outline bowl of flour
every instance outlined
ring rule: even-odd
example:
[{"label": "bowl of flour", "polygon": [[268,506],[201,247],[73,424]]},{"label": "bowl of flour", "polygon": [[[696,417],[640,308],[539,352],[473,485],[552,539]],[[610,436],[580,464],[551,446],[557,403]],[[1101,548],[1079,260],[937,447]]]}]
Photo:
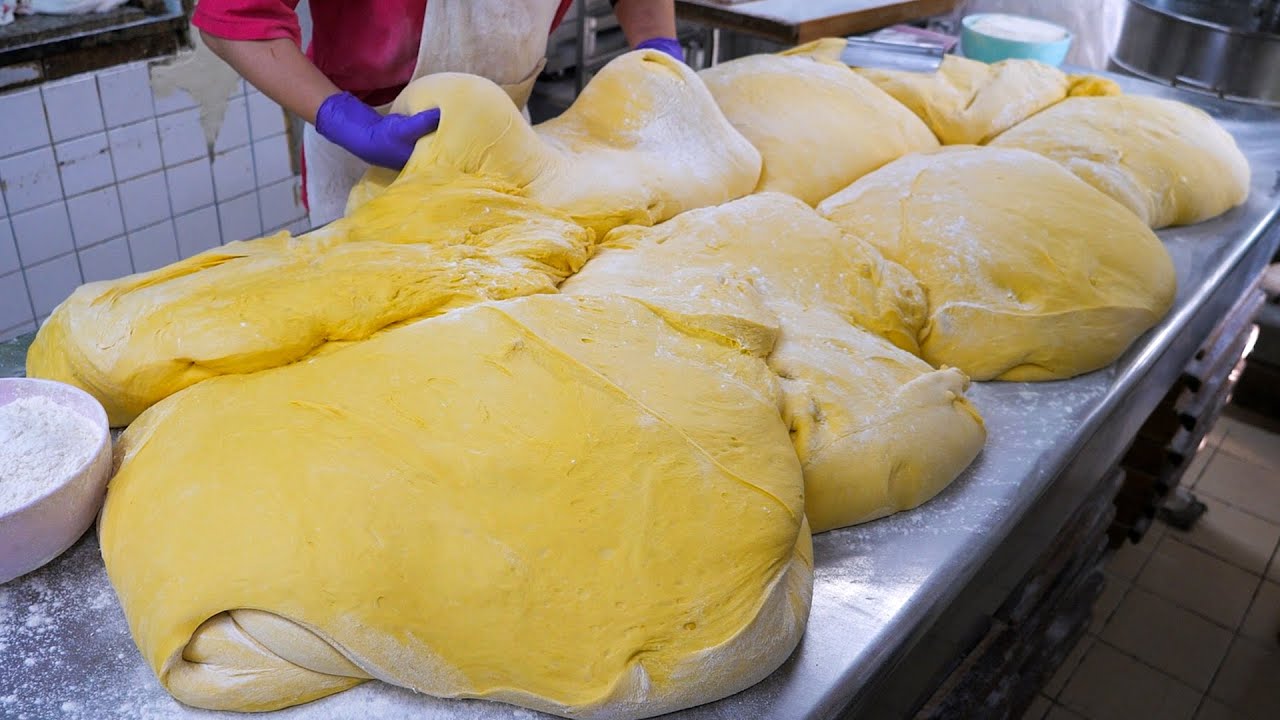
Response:
[{"label": "bowl of flour", "polygon": [[0,378],[0,584],[43,566],[69,548],[89,528],[102,504],[111,467],[111,443],[105,410],[93,397],[76,388],[58,382],[21,378]]}]

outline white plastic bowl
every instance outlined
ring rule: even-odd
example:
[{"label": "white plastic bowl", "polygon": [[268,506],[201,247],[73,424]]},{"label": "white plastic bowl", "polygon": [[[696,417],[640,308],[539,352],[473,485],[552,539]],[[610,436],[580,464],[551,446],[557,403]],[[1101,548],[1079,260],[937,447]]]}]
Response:
[{"label": "white plastic bowl", "polygon": [[59,382],[22,378],[0,378],[0,407],[26,397],[42,396],[88,419],[97,430],[97,447],[90,460],[67,477],[52,480],[47,490],[24,505],[0,511],[0,584],[39,568],[60,555],[78,540],[90,526],[103,502],[112,462],[109,427],[104,409],[93,397],[79,389]]}]

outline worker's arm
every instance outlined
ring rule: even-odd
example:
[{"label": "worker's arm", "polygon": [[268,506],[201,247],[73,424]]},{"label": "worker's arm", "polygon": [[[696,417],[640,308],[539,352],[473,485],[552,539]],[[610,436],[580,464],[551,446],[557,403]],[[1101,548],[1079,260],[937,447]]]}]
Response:
[{"label": "worker's arm", "polygon": [[436,109],[410,116],[396,114],[384,116],[351,94],[342,91],[317,69],[290,38],[263,40],[232,40],[215,36],[201,29],[201,36],[207,46],[268,97],[315,126],[319,134],[370,164],[398,170],[407,162],[419,138],[434,131],[439,126],[440,112]]},{"label": "worker's arm", "polygon": [[317,112],[326,99],[341,92],[329,79],[318,70],[290,38],[247,41],[223,39],[201,30],[201,37],[207,47],[230,65],[253,86],[285,108],[310,123],[315,123]]},{"label": "worker's arm", "polygon": [[676,38],[676,30],[674,0],[615,0],[614,11],[629,44],[636,49],[648,48],[662,51],[682,61],[684,60],[683,50]]}]

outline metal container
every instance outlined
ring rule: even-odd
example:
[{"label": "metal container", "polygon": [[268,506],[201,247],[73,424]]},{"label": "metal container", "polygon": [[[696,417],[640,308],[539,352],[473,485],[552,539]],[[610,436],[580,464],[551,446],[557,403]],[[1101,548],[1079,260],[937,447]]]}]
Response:
[{"label": "metal container", "polygon": [[1118,69],[1159,82],[1232,100],[1280,106],[1280,1],[1238,0],[1234,2],[1202,0],[1130,0],[1112,61]]}]

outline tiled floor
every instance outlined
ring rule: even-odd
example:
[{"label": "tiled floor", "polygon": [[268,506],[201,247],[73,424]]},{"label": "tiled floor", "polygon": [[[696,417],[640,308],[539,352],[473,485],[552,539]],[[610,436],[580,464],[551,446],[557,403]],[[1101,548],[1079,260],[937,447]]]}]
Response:
[{"label": "tiled floor", "polygon": [[1280,511],[1280,435],[1225,415],[1214,429],[1183,481],[1209,509],[1189,533],[1155,523],[1140,545],[1125,545],[1107,565],[1108,581],[1090,629],[1024,717],[1035,720],[1125,720],[1151,717],[1172,720],[1280,719]]}]

